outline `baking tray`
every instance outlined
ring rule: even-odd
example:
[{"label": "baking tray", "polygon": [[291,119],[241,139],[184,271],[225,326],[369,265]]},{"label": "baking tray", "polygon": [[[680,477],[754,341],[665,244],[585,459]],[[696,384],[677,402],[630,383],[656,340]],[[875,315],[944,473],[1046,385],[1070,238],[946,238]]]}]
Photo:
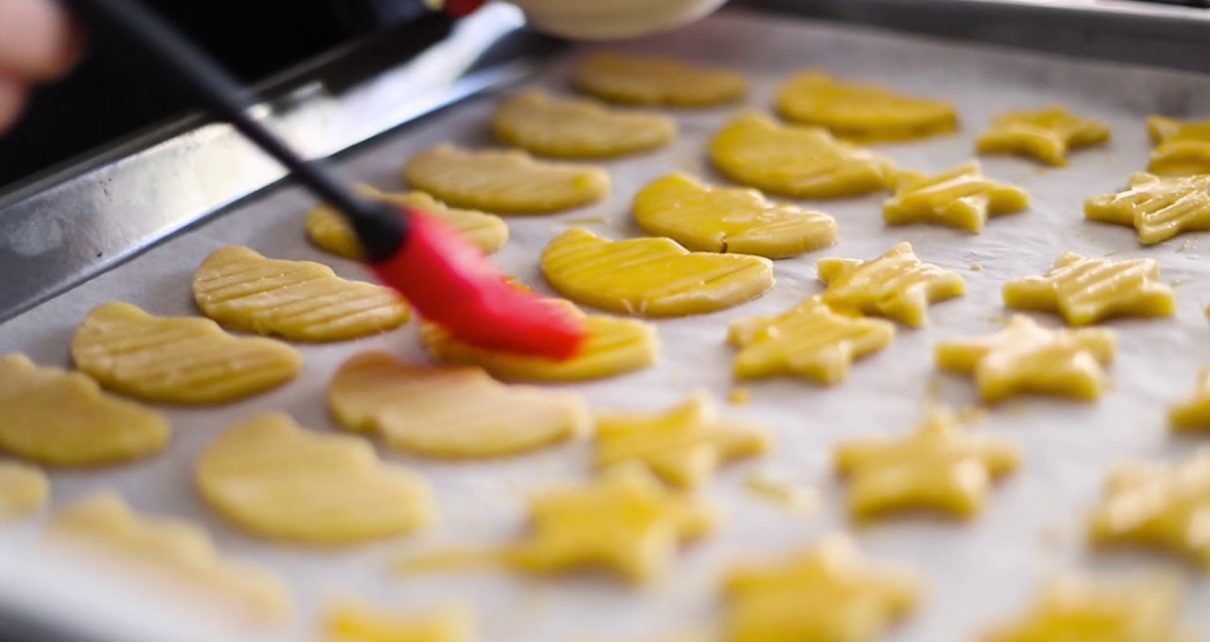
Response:
[{"label": "baking tray", "polygon": [[[933,227],[884,228],[878,196],[812,204],[838,218],[841,242],[828,250],[776,263],[778,286],[761,300],[717,314],[657,322],[664,347],[660,366],[613,380],[569,386],[603,409],[657,408],[702,388],[721,398],[731,389],[726,328],[731,320],[783,310],[820,290],[813,266],[819,256],[875,257],[898,240],[911,240],[923,258],[964,274],[970,292],[963,298],[932,307],[927,328],[901,331],[891,348],[855,366],[850,379],[834,389],[786,379],[748,385],[753,402],[725,412],[770,425],[778,441],[769,457],[728,468],[708,490],[727,517],[711,536],[681,555],[666,579],[637,589],[595,575],[535,580],[487,569],[401,576],[389,570],[394,559],[439,548],[489,546],[515,538],[524,526],[526,496],[532,491],[589,475],[590,448],[582,442],[501,461],[450,464],[382,452],[387,459],[415,469],[433,481],[441,508],[440,526],[416,536],[356,550],[321,550],[277,545],[244,535],[213,516],[191,490],[192,463],[201,449],[229,424],[270,409],[283,409],[314,430],[335,430],[323,403],[327,380],[341,361],[362,349],[385,348],[408,360],[424,360],[413,326],[357,342],[302,347],[307,365],[298,381],[261,397],[220,408],[167,411],[176,433],[168,453],[128,467],[53,474],[56,507],[100,488],[115,488],[142,512],[186,517],[206,526],[226,554],[267,566],[294,586],[300,613],[283,627],[249,632],[149,595],[76,563],[65,564],[36,545],[41,518],[0,529],[0,603],[27,621],[52,625],[83,640],[312,640],[323,607],[333,595],[356,595],[403,610],[459,601],[474,607],[486,642],[640,639],[712,625],[720,613],[717,579],[732,561],[785,554],[830,532],[850,531],[871,557],[916,568],[930,588],[922,610],[887,640],[929,642],[971,639],[984,624],[1021,611],[1042,579],[1065,570],[1174,572],[1189,584],[1186,619],[1193,631],[1210,632],[1210,581],[1162,556],[1089,552],[1082,539],[1082,517],[1096,501],[1106,470],[1117,461],[1187,456],[1199,442],[1171,438],[1164,423],[1165,404],[1190,392],[1197,369],[1210,364],[1210,328],[1201,311],[1210,300],[1210,268],[1205,259],[1205,235],[1190,235],[1144,250],[1129,229],[1085,223],[1079,211],[1086,196],[1113,190],[1144,165],[1150,148],[1141,120],[1154,111],[1189,117],[1210,114],[1210,77],[1161,69],[1102,63],[732,11],[679,32],[623,46],[741,69],[753,80],[752,104],[766,107],[780,78],[806,66],[955,101],[964,121],[959,135],[880,148],[907,168],[938,171],[970,158],[973,138],[999,110],[1062,102],[1113,127],[1112,145],[1075,155],[1071,167],[1053,171],[1016,158],[986,158],[987,174],[1028,188],[1035,202],[1029,212],[992,221],[981,236]],[[1063,250],[1099,256],[1156,258],[1177,290],[1179,313],[1173,320],[1115,322],[1121,353],[1111,371],[1115,388],[1096,405],[1031,398],[1010,401],[989,414],[974,430],[1014,441],[1024,450],[1024,470],[993,491],[984,516],[968,524],[912,517],[854,529],[844,516],[844,486],[831,478],[828,465],[832,445],[850,437],[900,434],[916,425],[932,400],[963,407],[976,401],[970,382],[935,372],[930,351],[938,339],[993,332],[1005,317],[998,290],[1007,279],[1042,273]],[[256,198],[4,323],[0,351],[22,350],[41,363],[64,364],[72,329],[93,305],[118,297],[160,314],[193,314],[188,287],[192,271],[208,252],[229,243],[247,244],[272,257],[326,261],[347,277],[365,276],[361,267],[317,252],[304,241],[301,218],[313,200],[289,185]],[[683,134],[674,146],[649,155],[606,163],[616,182],[610,200],[559,216],[509,219],[513,239],[497,257],[502,269],[543,290],[536,257],[549,238],[579,223],[615,239],[639,234],[628,216],[629,197],[647,180],[679,168],[717,180],[704,160],[703,145],[735,109],[677,112]],[[382,187],[400,188],[399,167],[409,154],[444,140],[485,146],[496,92],[487,92],[347,155],[342,162],[349,175]],[[823,502],[812,515],[795,514],[744,489],[750,472],[772,466],[822,490]],[[572,52],[554,57],[533,81],[560,91]]]}]

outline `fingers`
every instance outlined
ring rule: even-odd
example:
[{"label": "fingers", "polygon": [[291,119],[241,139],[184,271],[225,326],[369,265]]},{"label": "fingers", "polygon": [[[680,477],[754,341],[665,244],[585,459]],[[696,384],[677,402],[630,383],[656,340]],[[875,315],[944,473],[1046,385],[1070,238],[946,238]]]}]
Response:
[{"label": "fingers", "polygon": [[79,36],[66,9],[57,0],[0,0],[0,76],[28,83],[45,82],[59,77],[71,68],[79,54]]},{"label": "fingers", "polygon": [[27,97],[26,89],[23,83],[0,74],[0,134],[14,123],[25,104]]}]

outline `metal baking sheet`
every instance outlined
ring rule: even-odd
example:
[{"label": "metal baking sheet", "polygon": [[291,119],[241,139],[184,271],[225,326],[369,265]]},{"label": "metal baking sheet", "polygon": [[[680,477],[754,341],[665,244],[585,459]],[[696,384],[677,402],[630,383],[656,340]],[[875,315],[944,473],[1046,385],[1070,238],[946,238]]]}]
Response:
[{"label": "metal baking sheet", "polygon": [[[658,367],[612,380],[571,386],[601,408],[658,408],[702,387],[722,399],[733,386],[725,334],[730,320],[781,311],[820,291],[813,260],[822,256],[873,258],[901,239],[911,241],[922,258],[963,274],[970,290],[964,298],[932,306],[927,328],[901,331],[891,348],[855,366],[848,381],[830,389],[790,379],[747,384],[753,402],[725,412],[767,424],[776,432],[777,446],[765,459],[728,468],[707,491],[727,515],[715,533],[680,556],[664,580],[638,589],[592,574],[539,581],[489,569],[403,576],[390,571],[391,560],[438,548],[492,546],[516,537],[524,527],[524,500],[531,491],[590,476],[589,445],[582,441],[521,457],[489,462],[441,463],[383,451],[384,458],[422,472],[436,488],[441,508],[440,526],[411,538],[347,551],[285,546],[246,536],[215,517],[192,491],[192,464],[200,450],[229,424],[268,410],[284,410],[315,430],[335,430],[323,403],[327,381],[340,362],[360,350],[383,347],[410,361],[423,361],[413,325],[372,339],[302,347],[307,366],[298,381],[256,399],[217,408],[165,409],[176,432],[168,453],[133,466],[53,474],[55,507],[102,488],[117,489],[142,512],[184,517],[205,525],[227,555],[265,565],[292,584],[299,607],[297,616],[281,627],[247,631],[109,584],[114,581],[78,565],[62,566],[36,545],[41,518],[0,527],[0,602],[95,638],[125,640],[281,640],[314,638],[324,606],[333,595],[356,595],[403,610],[457,601],[473,607],[485,642],[562,642],[579,639],[629,640],[714,626],[722,612],[717,579],[733,561],[782,555],[835,531],[851,532],[871,557],[916,568],[929,586],[922,608],[888,639],[897,642],[971,640],[984,625],[1025,609],[1036,585],[1054,572],[1174,572],[1189,585],[1186,620],[1195,631],[1210,632],[1210,580],[1165,557],[1089,551],[1082,538],[1083,517],[1098,498],[1105,471],[1117,461],[1187,457],[1200,442],[1170,437],[1164,422],[1166,404],[1191,392],[1197,370],[1210,364],[1210,326],[1202,312],[1210,297],[1205,235],[1190,235],[1144,250],[1129,229],[1084,222],[1080,204],[1090,195],[1111,191],[1145,165],[1150,146],[1141,119],[1151,113],[1210,116],[1210,77],[887,34],[732,11],[677,33],[622,46],[734,67],[752,78],[751,104],[766,108],[780,79],[805,66],[956,102],[963,119],[960,134],[922,142],[879,147],[906,167],[929,172],[971,159],[973,139],[998,111],[1060,103],[1110,124],[1115,138],[1108,147],[1075,153],[1068,169],[1046,169],[1017,158],[985,158],[986,174],[1028,188],[1035,204],[1028,212],[995,220],[978,236],[938,227],[883,227],[879,195],[811,204],[837,217],[841,241],[828,250],[776,263],[777,288],[755,302],[715,314],[657,322],[664,351]],[[844,517],[844,486],[830,476],[831,446],[852,437],[902,434],[919,422],[930,399],[964,407],[977,401],[969,381],[935,372],[931,348],[940,339],[993,332],[1006,316],[998,291],[1011,278],[1042,273],[1065,250],[1096,256],[1157,258],[1177,292],[1180,313],[1172,320],[1112,322],[1121,350],[1111,372],[1115,388],[1095,405],[1025,397],[998,406],[973,430],[1015,441],[1024,452],[1024,468],[992,492],[985,515],[968,524],[911,516],[858,529]],[[359,266],[319,253],[304,241],[302,217],[313,200],[290,186],[248,203],[4,324],[0,352],[22,350],[41,363],[64,365],[70,333],[91,307],[111,299],[129,300],[156,314],[195,314],[188,291],[192,271],[210,251],[231,243],[248,244],[269,256],[324,261],[348,277],[366,276]],[[638,235],[627,210],[631,196],[644,183],[672,170],[688,170],[716,180],[702,153],[707,140],[736,109],[677,112],[684,133],[675,145],[650,155],[604,163],[615,179],[612,197],[602,204],[557,216],[509,219],[513,240],[496,258],[503,270],[543,289],[536,258],[548,240],[580,223],[613,239]],[[399,167],[410,154],[440,141],[489,146],[488,121],[495,97],[475,100],[355,153],[344,162],[349,175],[384,188],[400,188]],[[814,515],[797,515],[744,490],[745,476],[770,465],[822,490],[824,501]],[[554,61],[538,82],[561,92],[567,59]]]}]

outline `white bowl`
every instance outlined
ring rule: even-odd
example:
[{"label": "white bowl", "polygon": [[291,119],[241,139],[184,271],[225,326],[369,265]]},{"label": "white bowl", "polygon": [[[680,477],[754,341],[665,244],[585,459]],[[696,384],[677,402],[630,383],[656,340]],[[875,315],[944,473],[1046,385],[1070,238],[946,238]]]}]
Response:
[{"label": "white bowl", "polygon": [[531,26],[542,32],[578,40],[606,40],[630,38],[668,30],[699,19],[719,8],[727,0],[511,0],[525,11]]}]

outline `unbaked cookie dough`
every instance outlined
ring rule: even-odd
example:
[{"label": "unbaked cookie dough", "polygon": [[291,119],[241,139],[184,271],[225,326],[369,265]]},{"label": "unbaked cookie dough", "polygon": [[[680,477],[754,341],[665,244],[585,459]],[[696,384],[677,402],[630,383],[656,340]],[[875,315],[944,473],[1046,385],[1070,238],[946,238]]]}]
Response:
[{"label": "unbaked cookie dough", "polygon": [[22,354],[10,354],[0,359],[0,449],[27,460],[51,466],[94,466],[140,459],[161,451],[170,440],[170,427],[160,414],[134,403],[107,394],[91,379],[84,375],[50,367],[38,367]]},{"label": "unbaked cookie dough", "polygon": [[100,305],[88,314],[74,335],[71,346],[72,358],[77,367],[108,389],[147,400],[188,404],[215,403],[240,399],[278,386],[296,377],[303,364],[299,352],[285,343],[265,338],[239,338],[225,332],[212,320],[193,317],[155,317],[128,303],[114,301]]},{"label": "unbaked cookie dough", "polygon": [[526,452],[558,443],[587,430],[591,420],[584,402],[578,395],[531,387],[499,384],[477,367],[415,367],[401,363],[385,352],[368,352],[353,356],[340,367],[329,387],[329,407],[340,425],[350,431],[380,434],[390,447],[433,457],[460,458],[496,457]]},{"label": "unbaked cookie dough", "polygon": [[252,532],[271,539],[320,544],[349,544],[382,539],[415,531],[433,521],[434,501],[427,483],[415,474],[381,463],[370,444],[353,436],[312,432],[300,428],[288,415],[271,412],[232,427],[206,448],[197,462],[195,479],[201,495],[219,515]]},{"label": "unbaked cookie dough", "polygon": [[1097,196],[1085,201],[1084,212],[1088,220],[1134,227],[1142,244],[1151,245],[1167,240],[1185,232],[1210,230],[1210,175],[1163,177],[1139,172],[1131,177],[1127,188],[1117,193]]},{"label": "unbaked cookie dough", "polygon": [[290,340],[317,342],[347,340],[379,333],[403,325],[410,316],[409,308],[394,290],[379,285],[342,279],[327,266],[315,262],[269,259],[246,247],[230,246],[215,251],[201,265],[194,276],[193,291],[196,304],[210,318],[229,328],[268,335],[277,335]]},{"label": "unbaked cookie dough", "polygon": [[860,195],[886,189],[892,184],[895,165],[891,159],[864,148],[838,140],[824,128],[779,124],[763,114],[750,113],[733,120],[716,134],[710,145],[710,156],[714,164],[721,172],[737,182],[772,193],[795,198],[834,198]]},{"label": "unbaked cookie dough", "polygon": [[404,175],[410,187],[426,192],[452,206],[478,209],[501,214],[550,214],[596,203],[608,195],[611,185],[609,175],[605,170],[587,166],[536,160],[524,152],[516,150],[467,150],[444,144],[418,153],[409,160],[404,169]]},{"label": "unbaked cookie dough", "polygon": [[572,84],[580,90],[607,100],[620,103],[682,107],[705,107],[735,102],[743,98],[747,91],[747,81],[741,74],[724,70],[693,66],[668,58],[631,56],[609,53],[601,53],[586,58],[575,69],[571,77]]},{"label": "unbaked cookie dough", "polygon": [[1174,430],[1185,432],[1201,432],[1210,433],[1210,368],[1199,373],[1195,394],[1192,397],[1173,406],[1169,413],[1169,421]]},{"label": "unbaked cookie dough", "polygon": [[56,541],[110,557],[115,561],[127,562],[132,570],[150,571],[184,593],[199,593],[238,606],[256,619],[277,619],[288,614],[293,605],[288,587],[277,578],[260,569],[225,559],[215,547],[208,533],[195,524],[180,519],[147,517],[135,512],[117,493],[105,492],[90,496],[67,507],[52,518],[48,526],[48,535]]},{"label": "unbaked cookie dough", "polygon": [[846,377],[853,361],[884,349],[894,338],[896,326],[886,321],[836,313],[816,296],[780,315],[742,320],[730,325],[729,342],[739,350],[732,368],[736,379],[758,379],[786,375],[808,378],[825,385],[837,384]]},{"label": "unbaked cookie dough", "polygon": [[935,223],[974,233],[982,231],[989,217],[1019,212],[1029,207],[1029,195],[1022,189],[994,181],[984,176],[978,161],[971,161],[932,176],[901,171],[896,180],[895,195],[884,203],[884,220],[889,225],[900,225],[918,223]]},{"label": "unbaked cookie dough", "polygon": [[838,81],[822,72],[813,70],[795,74],[779,88],[776,100],[778,112],[789,120],[805,124],[823,126],[842,138],[866,142],[905,141],[929,137],[954,131],[958,123],[957,111],[952,104],[944,101],[902,95],[882,87]]},{"label": "unbaked cookie dough", "polygon": [[1110,139],[1110,129],[1100,122],[1071,114],[1066,107],[1056,106],[1037,110],[1010,112],[997,117],[989,130],[976,140],[976,150],[982,154],[1010,154],[1032,157],[1051,166],[1067,166],[1067,157],[1070,150],[1102,144]]},{"label": "unbaked cookie dough", "polygon": [[616,110],[585,99],[556,97],[539,90],[529,90],[506,98],[499,106],[493,120],[493,128],[497,139],[540,156],[587,159],[616,157],[663,147],[675,139],[678,129],[675,119],[656,113]]},{"label": "unbaked cookie dough", "polygon": [[[474,210],[452,208],[422,192],[388,193],[362,185],[356,189],[363,195],[376,201],[401,208],[414,209],[434,217],[449,225],[465,239],[487,254],[494,253],[508,241],[509,233],[507,225],[500,217]],[[346,219],[328,204],[320,204],[309,213],[306,220],[306,228],[309,239],[319,248],[341,257],[356,260],[363,259],[362,249],[353,229]]]},{"label": "unbaked cookie dough", "polygon": [[465,609],[451,606],[437,609],[429,613],[396,613],[358,603],[340,603],[328,609],[325,625],[325,642],[472,642],[477,639],[469,612]]},{"label": "unbaked cookie dough", "polygon": [[580,227],[565,232],[551,241],[542,254],[541,265],[546,278],[554,289],[575,302],[615,312],[653,317],[681,316],[717,311],[757,298],[772,288],[774,282],[772,262],[765,258],[747,255],[690,252],[668,238],[644,238],[610,241]]},{"label": "unbaked cookie dough", "polygon": [[919,260],[909,242],[900,242],[879,258],[867,261],[839,258],[822,258],[817,263],[818,276],[828,286],[822,295],[823,302],[836,309],[880,315],[912,327],[921,327],[926,323],[928,305],[965,294],[965,281],[956,273]]},{"label": "unbaked cookie dough", "polygon": [[0,523],[12,519],[23,517],[40,509],[46,503],[49,493],[49,483],[45,474],[37,468],[17,462],[0,460]]},{"label": "unbaked cookie dough", "polygon": [[708,185],[686,174],[674,173],[655,180],[637,193],[632,206],[635,220],[642,229],[653,236],[666,236],[695,251],[748,254],[776,259],[796,256],[832,245],[837,239],[836,219],[824,213],[789,204],[772,203],[756,190]]},{"label": "unbaked cookie dough", "polygon": [[1152,139],[1157,145],[1150,158],[1148,170],[1156,174],[1170,176],[1185,176],[1199,174],[1210,174],[1210,120],[1195,122],[1184,122],[1161,116],[1152,116],[1147,119],[1147,128]]},{"label": "unbaked cookie dough", "polygon": [[1065,253],[1057,259],[1052,270],[1043,276],[1027,278],[1009,282],[1002,288],[1005,306],[1021,310],[1035,310],[1059,313],[1071,326],[1086,326],[1105,319],[1121,317],[1171,317],[1177,311],[1173,289],[1161,281],[1159,263],[1153,259],[1137,259],[1118,261],[1091,259],[1072,253]]}]

